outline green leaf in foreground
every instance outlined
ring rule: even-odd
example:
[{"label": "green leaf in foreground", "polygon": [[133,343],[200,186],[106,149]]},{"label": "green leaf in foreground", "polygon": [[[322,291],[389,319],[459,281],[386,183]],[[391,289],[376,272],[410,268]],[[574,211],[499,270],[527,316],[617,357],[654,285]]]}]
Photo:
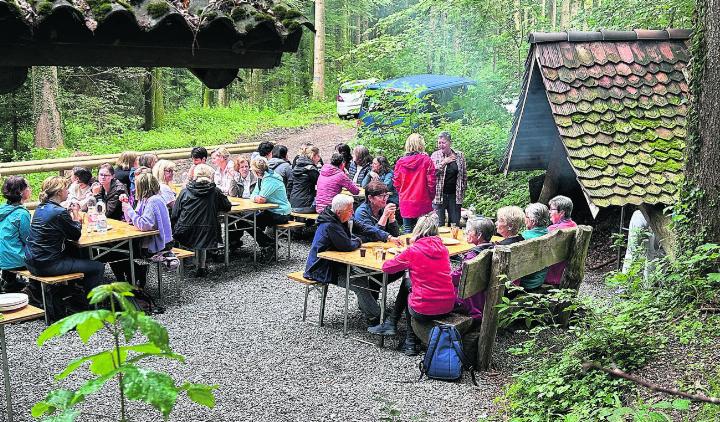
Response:
[{"label": "green leaf in foreground", "polygon": [[217,384],[213,386],[201,384],[186,383],[180,388],[186,390],[188,397],[194,402],[212,409],[215,405],[215,398],[212,392],[213,390],[218,388]]}]

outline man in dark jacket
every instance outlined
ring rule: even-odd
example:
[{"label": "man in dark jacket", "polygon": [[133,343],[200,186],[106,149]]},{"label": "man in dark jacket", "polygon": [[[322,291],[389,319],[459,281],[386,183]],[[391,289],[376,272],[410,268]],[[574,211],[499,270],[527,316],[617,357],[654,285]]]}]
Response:
[{"label": "man in dark jacket", "polygon": [[[354,221],[352,231],[349,223],[353,216],[353,208],[354,200],[350,195],[339,194],[333,198],[331,206],[325,208],[317,220],[318,227],[315,234],[306,264],[304,276],[306,278],[324,283],[335,283],[344,287],[346,280],[341,275],[345,265],[318,258],[318,254],[326,251],[335,251],[348,252],[358,249],[362,243],[360,239],[352,234],[352,232],[362,234],[375,241],[390,241],[399,244],[399,240],[385,232],[380,231],[361,222]],[[368,289],[367,279],[364,285],[351,284],[350,289],[357,295],[359,308],[365,313],[371,324],[377,321],[380,315],[380,309],[375,298]]]},{"label": "man in dark jacket", "polygon": [[316,195],[316,186],[319,175],[319,170],[317,165],[320,161],[319,149],[313,146],[309,146],[303,151],[303,155],[298,156],[292,171],[292,180],[289,198],[290,203],[293,211],[300,213],[315,213],[315,208],[314,203]]}]

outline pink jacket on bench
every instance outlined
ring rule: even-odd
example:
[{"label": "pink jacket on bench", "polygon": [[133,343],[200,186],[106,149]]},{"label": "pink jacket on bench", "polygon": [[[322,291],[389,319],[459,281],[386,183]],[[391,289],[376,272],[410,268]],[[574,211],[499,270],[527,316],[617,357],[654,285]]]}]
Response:
[{"label": "pink jacket on bench", "polygon": [[[545,279],[545,283],[553,285],[559,285],[561,281],[563,273],[567,265],[567,261],[563,261],[552,265],[548,267],[548,271]],[[548,226],[548,232],[551,233],[556,230],[576,227],[577,225],[573,220],[569,219],[564,219],[557,223],[552,225]]]}]

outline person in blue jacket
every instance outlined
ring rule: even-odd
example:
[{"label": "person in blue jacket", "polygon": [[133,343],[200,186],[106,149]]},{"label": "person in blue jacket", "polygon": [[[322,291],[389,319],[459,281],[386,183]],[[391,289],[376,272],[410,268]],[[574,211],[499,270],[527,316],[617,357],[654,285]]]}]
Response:
[{"label": "person in blue jacket", "polygon": [[396,218],[397,207],[395,203],[388,203],[390,194],[387,187],[384,183],[377,181],[372,181],[365,186],[365,195],[366,199],[356,210],[354,216],[354,221],[359,221],[368,226],[372,227],[376,230],[388,233],[393,236],[400,236],[400,228]]},{"label": "person in blue jacket", "polygon": [[[354,198],[348,195],[339,194],[334,197],[330,206],[326,207],[317,219],[317,227],[306,264],[304,275],[305,278],[323,283],[337,284],[344,287],[345,283],[344,270],[344,265],[319,258],[317,254],[327,251],[335,251],[348,252],[356,250],[362,245],[361,238],[352,233],[360,234],[373,241],[389,241],[400,245],[399,239],[374,227],[367,225],[360,221],[352,221]],[[367,288],[370,281],[366,280],[357,284],[351,284],[351,290],[357,295],[359,308],[363,311],[371,325],[375,325],[379,319],[380,309],[376,300]]]},{"label": "person in blue jacket", "polygon": [[262,251],[263,257],[268,260],[274,260],[275,247],[274,240],[263,232],[268,227],[288,223],[291,210],[291,206],[288,199],[285,185],[281,176],[269,169],[268,162],[264,157],[257,157],[251,160],[251,169],[257,177],[257,182],[250,197],[251,201],[261,204],[274,204],[278,207],[258,212],[256,219],[257,230],[256,231],[256,240]]},{"label": "person in blue jacket", "polygon": [[30,213],[22,204],[32,196],[30,186],[24,178],[19,176],[9,176],[2,186],[2,193],[7,202],[0,207],[0,270],[2,270],[2,291],[6,293],[20,292],[25,286],[12,271],[25,269],[24,253],[25,243],[30,231]]}]

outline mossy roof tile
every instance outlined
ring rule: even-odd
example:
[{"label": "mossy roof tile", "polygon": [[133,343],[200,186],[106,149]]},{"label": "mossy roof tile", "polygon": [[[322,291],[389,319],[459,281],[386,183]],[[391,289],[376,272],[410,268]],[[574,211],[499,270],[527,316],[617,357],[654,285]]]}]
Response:
[{"label": "mossy roof tile", "polygon": [[612,205],[671,202],[677,193],[676,178],[682,174],[682,150],[687,133],[686,126],[688,86],[683,72],[689,59],[687,39],[670,39],[664,40],[643,39],[637,40],[578,42],[547,42],[532,44],[537,53],[534,57],[540,67],[556,124],[580,183],[593,203],[600,207]]}]

